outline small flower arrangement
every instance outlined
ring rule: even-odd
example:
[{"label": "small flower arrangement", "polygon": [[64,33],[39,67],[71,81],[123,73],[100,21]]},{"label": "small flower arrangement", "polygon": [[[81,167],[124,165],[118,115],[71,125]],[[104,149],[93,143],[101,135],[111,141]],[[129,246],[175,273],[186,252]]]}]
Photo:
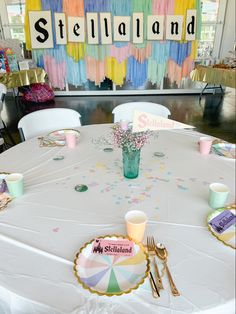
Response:
[{"label": "small flower arrangement", "polygon": [[134,151],[139,150],[147,143],[152,133],[151,131],[146,131],[142,132],[132,133],[132,127],[129,126],[127,129],[123,129],[119,123],[117,123],[112,127],[113,131],[114,139],[114,144],[120,148]]}]

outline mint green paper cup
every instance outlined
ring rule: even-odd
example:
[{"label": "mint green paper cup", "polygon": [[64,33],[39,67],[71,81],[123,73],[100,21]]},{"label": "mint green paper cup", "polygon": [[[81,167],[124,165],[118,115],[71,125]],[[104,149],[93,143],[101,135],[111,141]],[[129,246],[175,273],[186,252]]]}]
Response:
[{"label": "mint green paper cup", "polygon": [[22,196],[24,194],[24,190],[23,175],[19,173],[11,173],[13,174],[9,174],[5,179],[7,186],[9,192],[12,197],[14,198]]},{"label": "mint green paper cup", "polygon": [[211,183],[209,187],[209,204],[211,208],[215,209],[220,208],[225,206],[229,193],[229,189],[225,184],[217,183]]}]

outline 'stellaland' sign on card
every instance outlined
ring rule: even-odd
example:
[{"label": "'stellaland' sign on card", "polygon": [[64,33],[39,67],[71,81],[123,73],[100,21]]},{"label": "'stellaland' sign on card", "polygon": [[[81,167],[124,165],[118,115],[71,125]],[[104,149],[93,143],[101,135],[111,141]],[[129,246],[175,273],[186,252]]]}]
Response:
[{"label": "'stellaland' sign on card", "polygon": [[[149,15],[146,22],[143,12],[135,12],[130,16],[111,16],[110,12],[87,12],[85,17],[66,16],[65,13],[54,13],[54,22],[52,22],[52,11],[29,11],[29,23],[32,49],[38,49],[53,48],[55,35],[55,42],[59,45],[64,45],[70,42],[86,42],[89,44],[111,44],[114,42],[128,42],[132,41],[135,44],[142,44],[146,39],[154,41],[157,40],[195,40],[196,36],[196,10],[187,10],[185,22],[183,15]],[[53,34],[53,25],[55,30],[55,34]],[[186,28],[183,30],[184,24]]]},{"label": "'stellaland' sign on card", "polygon": [[176,121],[152,114],[145,112],[138,111],[134,111],[133,126],[132,130],[134,134],[136,132],[141,132],[149,130],[154,131],[159,130],[178,129],[191,128],[195,128],[195,127],[185,124]]}]

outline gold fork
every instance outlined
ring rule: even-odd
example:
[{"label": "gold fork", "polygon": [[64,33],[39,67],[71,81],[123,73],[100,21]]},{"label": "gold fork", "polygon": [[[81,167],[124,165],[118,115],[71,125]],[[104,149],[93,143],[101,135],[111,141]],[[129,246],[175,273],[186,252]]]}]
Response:
[{"label": "gold fork", "polygon": [[155,248],[155,244],[153,244],[152,237],[147,237],[147,246],[149,255],[153,257],[153,262],[155,271],[155,275],[157,284],[157,287],[160,289],[164,289],[162,281],[158,268],[155,258],[156,254]]}]

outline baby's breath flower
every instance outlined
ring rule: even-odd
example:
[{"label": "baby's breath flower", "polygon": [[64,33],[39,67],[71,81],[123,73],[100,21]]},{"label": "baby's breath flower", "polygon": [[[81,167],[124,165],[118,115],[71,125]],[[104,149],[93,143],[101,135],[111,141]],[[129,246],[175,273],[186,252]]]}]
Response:
[{"label": "baby's breath flower", "polygon": [[150,130],[142,132],[132,133],[132,128],[128,128],[128,130],[123,130],[118,122],[112,127],[113,131],[114,139],[114,144],[119,147],[123,149],[124,148],[126,148],[130,150],[139,150],[143,147],[145,143],[147,143],[150,137],[153,134]]}]

